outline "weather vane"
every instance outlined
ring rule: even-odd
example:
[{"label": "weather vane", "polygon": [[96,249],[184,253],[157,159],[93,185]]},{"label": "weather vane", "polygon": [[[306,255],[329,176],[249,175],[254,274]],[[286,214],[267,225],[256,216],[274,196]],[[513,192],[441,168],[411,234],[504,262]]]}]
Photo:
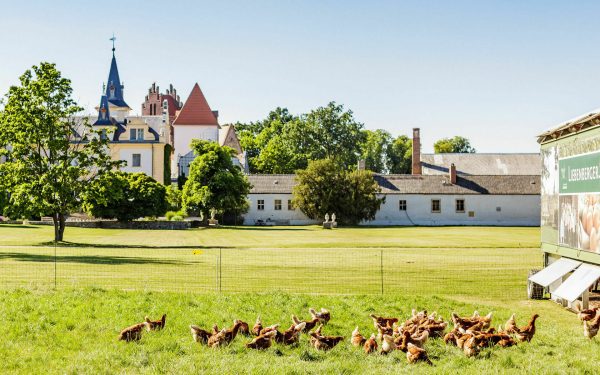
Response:
[{"label": "weather vane", "polygon": [[108,39],[112,41],[112,50],[114,53],[115,49],[115,45],[116,37],[114,36],[114,32],[112,38]]}]

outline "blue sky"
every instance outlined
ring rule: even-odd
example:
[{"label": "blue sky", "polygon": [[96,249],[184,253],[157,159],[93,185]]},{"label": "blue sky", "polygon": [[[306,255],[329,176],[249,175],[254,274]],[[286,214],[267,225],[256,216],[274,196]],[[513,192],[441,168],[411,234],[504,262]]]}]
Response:
[{"label": "blue sky", "polygon": [[292,113],[304,112],[333,100],[353,110],[356,118],[369,129],[383,128],[395,135],[410,134],[413,127],[421,127],[423,149],[430,152],[435,139],[459,134],[468,137],[479,152],[537,152],[536,135],[550,127],[600,106],[596,82],[600,81],[600,37],[595,16],[600,12],[600,2],[562,1],[217,1],[1,1],[0,19],[0,93],[4,94],[27,68],[42,61],[55,62],[64,75],[72,79],[77,101],[89,110],[96,106],[110,65],[112,32],[117,36],[117,58],[128,104],[138,112],[149,85],[155,80],[162,90],[172,82],[184,100],[195,82],[199,83],[212,108],[220,111],[220,123],[261,119],[276,106],[288,107]]}]

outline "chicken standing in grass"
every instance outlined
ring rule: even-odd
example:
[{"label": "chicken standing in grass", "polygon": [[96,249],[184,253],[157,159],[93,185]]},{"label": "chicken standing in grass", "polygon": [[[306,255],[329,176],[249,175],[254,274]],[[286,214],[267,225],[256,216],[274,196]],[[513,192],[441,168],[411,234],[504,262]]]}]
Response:
[{"label": "chicken standing in grass", "polygon": [[311,315],[312,319],[318,318],[319,322],[323,324],[327,324],[329,321],[331,317],[330,312],[326,309],[325,308],[321,308],[320,312],[318,312],[314,309],[313,308],[309,308],[309,312]]},{"label": "chicken standing in grass", "polygon": [[366,338],[361,334],[360,334],[358,326],[357,326],[352,333],[351,337],[351,341],[352,345],[356,347],[360,347],[363,346],[366,341]]},{"label": "chicken standing in grass", "polygon": [[303,330],[305,326],[305,325],[304,321],[299,324],[292,324],[290,328],[287,330],[283,332],[283,334],[282,343],[286,345],[290,345],[298,343],[300,335]]},{"label": "chicken standing in grass", "polygon": [[133,341],[137,341],[141,339],[143,330],[146,326],[145,322],[143,323],[139,323],[128,327],[122,330],[119,335],[118,339],[121,340],[128,342]]},{"label": "chicken standing in grass", "polygon": [[373,353],[377,351],[378,346],[377,342],[375,338],[375,334],[371,334],[370,338],[367,340],[366,341],[364,345],[364,352],[367,354]]},{"label": "chicken standing in grass", "polygon": [[590,339],[594,338],[597,335],[600,328],[600,313],[596,313],[595,317],[593,320],[589,321],[588,320],[584,320],[584,336]]},{"label": "chicken standing in grass", "polygon": [[373,320],[374,325],[377,330],[380,327],[389,328],[393,329],[393,324],[398,322],[398,318],[387,318],[373,314],[370,314],[370,316]]},{"label": "chicken standing in grass", "polygon": [[534,314],[531,318],[527,326],[522,327],[518,329],[518,332],[516,332],[516,336],[519,341],[523,342],[528,341],[526,342],[530,342],[534,335],[536,331],[535,323],[539,316],[538,314]]},{"label": "chicken standing in grass", "polygon": [[432,363],[428,356],[426,351],[425,350],[414,345],[410,343],[407,345],[407,349],[406,356],[409,364],[410,363],[416,363],[422,361],[423,361],[431,365],[432,365]]},{"label": "chicken standing in grass", "polygon": [[243,324],[244,323],[240,320],[234,320],[233,324],[230,328],[225,330],[225,344],[228,344],[232,342],[235,338],[240,328]]},{"label": "chicken standing in grass", "polygon": [[226,345],[226,340],[225,336],[227,331],[228,330],[224,328],[216,334],[210,335],[212,336],[208,338],[207,345],[212,348],[215,348]]},{"label": "chicken standing in grass", "polygon": [[153,330],[160,330],[164,328],[165,327],[166,319],[166,314],[163,314],[161,318],[161,319],[153,321],[147,316],[145,317],[145,321],[144,323],[146,326],[147,331],[149,332]]},{"label": "chicken standing in grass", "polygon": [[342,336],[322,336],[321,332],[323,325],[319,325],[319,327],[315,331],[310,333],[311,338],[310,342],[312,346],[319,350],[327,351],[333,348],[340,342],[345,338]]},{"label": "chicken standing in grass", "polygon": [[310,320],[300,321],[302,320],[298,319],[295,315],[292,315],[292,319],[293,323],[297,325],[301,323],[305,323],[304,333],[305,332],[306,333],[313,329],[320,321],[319,317],[314,317]]},{"label": "chicken standing in grass", "polygon": [[207,344],[208,340],[213,334],[213,333],[203,329],[201,327],[194,325],[190,325],[190,328],[193,339],[195,342],[203,344]]},{"label": "chicken standing in grass", "polygon": [[383,338],[381,346],[381,354],[387,354],[395,350],[396,348],[393,337],[389,335],[384,335]]},{"label": "chicken standing in grass", "polygon": [[251,333],[255,336],[259,336],[261,331],[263,328],[262,322],[260,316],[258,316],[254,325],[251,331]]},{"label": "chicken standing in grass", "polygon": [[238,334],[242,334],[246,336],[248,336],[250,335],[250,331],[248,323],[245,322],[240,320],[240,328],[239,326]]},{"label": "chicken standing in grass", "polygon": [[245,345],[247,348],[260,350],[264,350],[269,348],[272,344],[272,340],[275,336],[276,335],[276,331],[272,330],[260,335],[253,339],[250,343],[246,343]]}]

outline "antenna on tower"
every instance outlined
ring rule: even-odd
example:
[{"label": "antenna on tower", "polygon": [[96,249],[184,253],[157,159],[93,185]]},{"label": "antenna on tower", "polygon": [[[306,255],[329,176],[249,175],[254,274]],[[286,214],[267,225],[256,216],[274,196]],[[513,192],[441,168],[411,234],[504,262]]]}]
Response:
[{"label": "antenna on tower", "polygon": [[112,41],[112,50],[114,54],[115,48],[115,44],[116,38],[113,32],[113,36],[108,40]]}]

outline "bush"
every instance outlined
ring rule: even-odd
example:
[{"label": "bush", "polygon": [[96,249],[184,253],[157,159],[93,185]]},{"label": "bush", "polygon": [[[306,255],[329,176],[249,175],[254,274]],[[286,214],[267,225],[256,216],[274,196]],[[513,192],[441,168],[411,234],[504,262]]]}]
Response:
[{"label": "bush", "polygon": [[169,221],[183,221],[183,220],[186,215],[181,211],[168,211],[165,215],[166,220]]},{"label": "bush", "polygon": [[105,174],[92,182],[83,197],[83,208],[89,214],[95,217],[111,219],[115,218],[120,221],[130,221],[142,217],[154,217],[163,215],[167,211],[166,187],[143,173],[130,173],[115,171]]}]

